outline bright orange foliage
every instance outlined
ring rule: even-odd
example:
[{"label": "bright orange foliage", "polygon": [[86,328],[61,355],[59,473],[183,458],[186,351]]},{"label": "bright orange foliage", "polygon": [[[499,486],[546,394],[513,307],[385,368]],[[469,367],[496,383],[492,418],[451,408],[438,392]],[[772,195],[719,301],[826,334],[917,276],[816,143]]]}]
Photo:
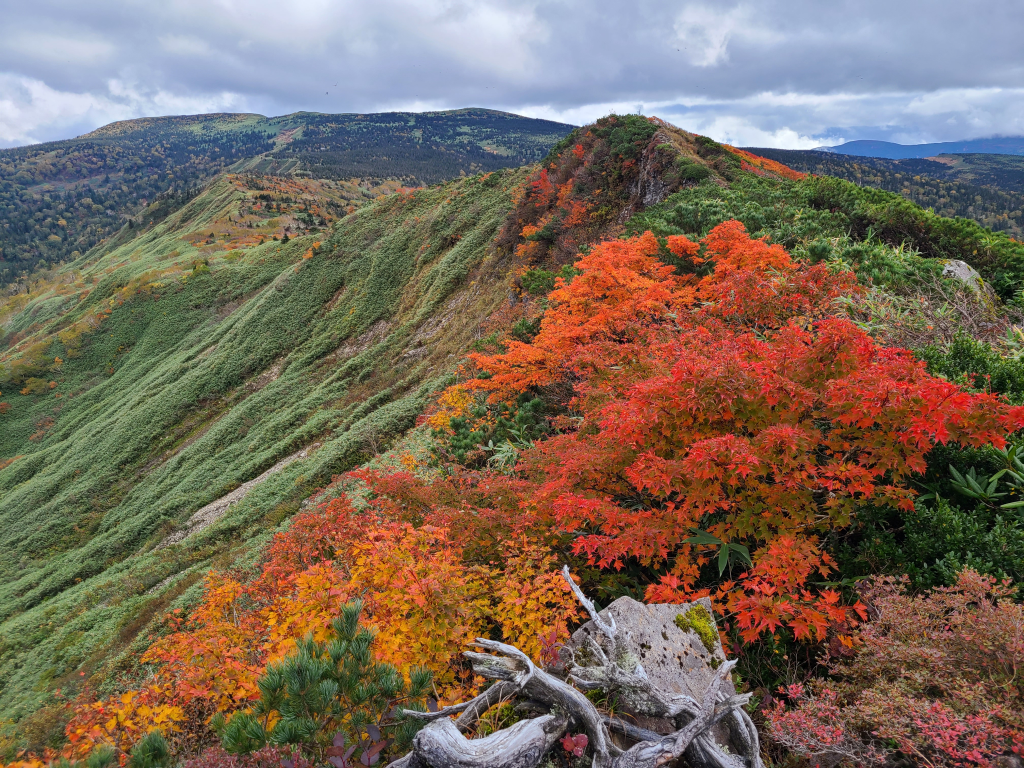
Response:
[{"label": "bright orange foliage", "polygon": [[[535,549],[528,541],[509,547],[510,567],[506,570],[463,551],[468,537],[454,538],[448,528],[430,523],[445,521],[445,513],[429,511],[429,521],[414,526],[401,506],[384,498],[360,514],[342,497],[297,516],[287,532],[274,537],[260,576],[246,585],[226,574],[210,574],[203,601],[187,620],[169,617],[174,631],[157,641],[145,654],[142,661],[157,664],[157,675],[146,689],[79,706],[67,729],[76,756],[88,753],[96,743],[111,743],[123,751],[156,725],[172,733],[183,718],[182,708],[201,701],[203,711],[231,712],[245,708],[260,695],[256,684],[268,664],[285,657],[308,632],[322,641],[341,604],[359,595],[364,601],[364,622],[379,633],[375,648],[381,658],[407,673],[414,666],[428,666],[434,673],[440,696],[455,700],[473,691],[475,683],[459,657],[466,643],[497,628],[507,640],[539,654],[539,637],[553,632],[563,638],[578,609],[570,592],[558,579],[549,553]],[[401,475],[411,488],[420,482],[409,476]],[[424,495],[425,508],[432,511],[433,501]],[[377,482],[373,474],[365,474],[372,486]]]},{"label": "bright orange foliage", "polygon": [[728,145],[723,145],[732,153],[741,158],[743,170],[749,171],[762,176],[772,174],[793,180],[799,180],[805,178],[808,174],[796,171],[783,164],[773,160],[755,155],[744,150]]},{"label": "bright orange foliage", "polygon": [[[713,271],[703,277],[681,276],[657,259],[659,243],[651,234],[599,245],[575,266],[583,274],[553,291],[539,334],[531,344],[510,342],[506,354],[472,357],[489,376],[464,385],[508,401],[523,391],[571,381],[576,395],[565,404],[582,416],[577,430],[551,438],[522,453],[520,469],[536,483],[532,504],[552,511],[552,523],[575,535],[574,548],[599,566],[620,568],[630,559],[668,572],[647,594],[653,600],[682,600],[711,591],[748,640],[786,625],[800,638],[820,637],[831,622],[853,618],[834,592],[809,590],[809,581],[834,569],[816,542],[820,533],[849,524],[859,504],[912,506],[911,474],[925,470],[925,455],[935,443],[1004,444],[1004,435],[1024,425],[1024,412],[988,395],[972,395],[932,375],[907,351],[880,348],[852,323],[830,316],[834,298],[858,290],[852,275],[794,263],[782,248],[749,238],[738,221],[717,226],[698,246],[682,238],[669,238],[667,248]],[[707,569],[721,546],[689,542],[697,529],[752,549],[754,566],[735,580],[709,585]]]}]

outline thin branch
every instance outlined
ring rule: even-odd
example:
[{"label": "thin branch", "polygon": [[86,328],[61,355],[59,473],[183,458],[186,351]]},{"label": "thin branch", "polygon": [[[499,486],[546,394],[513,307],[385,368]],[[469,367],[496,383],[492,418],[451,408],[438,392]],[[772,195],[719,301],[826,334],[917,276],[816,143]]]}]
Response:
[{"label": "thin branch", "polygon": [[577,599],[588,613],[595,625],[609,640],[614,641],[616,630],[615,618],[609,615],[609,623],[605,623],[603,619],[599,616],[595,606],[583,593],[579,587],[572,578],[569,570],[568,565],[564,565],[561,572],[563,577],[570,587]]}]

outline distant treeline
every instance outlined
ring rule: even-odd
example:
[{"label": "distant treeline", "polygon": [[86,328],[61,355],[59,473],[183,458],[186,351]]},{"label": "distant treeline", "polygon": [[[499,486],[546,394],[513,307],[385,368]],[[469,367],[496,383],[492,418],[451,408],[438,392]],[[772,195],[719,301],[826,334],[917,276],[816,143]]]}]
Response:
[{"label": "distant treeline", "polygon": [[972,219],[991,229],[1004,232],[1018,238],[1024,235],[1024,196],[1019,192],[1024,186],[1024,157],[987,155],[942,156],[947,162],[924,159],[891,160],[879,158],[857,157],[817,151],[798,151],[763,148],[749,148],[751,152],[781,162],[798,171],[841,178],[861,185],[896,193],[942,216]]},{"label": "distant treeline", "polygon": [[254,130],[196,131],[193,125],[152,120],[143,128],[115,135],[98,132],[82,138],[0,151],[0,286],[38,268],[75,258],[125,226],[131,217],[159,198],[188,198],[213,175],[237,160],[272,149],[274,143],[263,133]]},{"label": "distant treeline", "polygon": [[552,146],[569,132],[572,126],[482,110],[462,110],[455,113],[412,115],[404,113],[307,116],[296,138],[273,153],[278,160],[295,159],[314,176],[336,179],[358,177],[411,178],[428,185],[459,176],[528,164],[543,159]]}]

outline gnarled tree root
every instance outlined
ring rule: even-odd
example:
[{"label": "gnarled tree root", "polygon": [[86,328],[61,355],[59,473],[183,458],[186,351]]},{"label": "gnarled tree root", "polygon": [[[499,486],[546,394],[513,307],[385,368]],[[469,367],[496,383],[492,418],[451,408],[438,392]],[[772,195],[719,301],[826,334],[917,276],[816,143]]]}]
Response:
[{"label": "gnarled tree root", "polygon": [[[601,715],[593,703],[572,684],[537,667],[522,651],[510,645],[481,638],[472,645],[491,653],[465,652],[477,674],[499,682],[470,701],[432,713],[405,711],[408,716],[431,722],[414,738],[413,751],[388,768],[535,768],[560,737],[571,728],[587,732],[594,768],[654,768],[670,765],[685,754],[687,762],[698,768],[762,768],[757,731],[742,708],[750,695],[735,695],[727,677],[736,662],[726,661],[715,671],[700,701],[688,696],[671,696],[655,688],[639,663],[627,670],[618,663],[627,657],[618,639],[614,620],[603,622],[592,603],[579,590],[565,568],[563,574],[603,637],[592,649],[601,666],[580,667],[569,664],[568,679],[585,688],[600,688],[610,693],[624,693],[645,712],[682,719],[686,723],[676,732],[663,736]],[[552,713],[522,721],[482,739],[466,739],[463,733],[488,708],[517,695],[546,705]],[[742,748],[742,755],[729,754],[716,743],[710,731],[725,718],[732,719],[731,729]],[[638,742],[624,751],[615,745],[611,738],[612,729]],[[454,722],[448,717],[458,714]]]}]

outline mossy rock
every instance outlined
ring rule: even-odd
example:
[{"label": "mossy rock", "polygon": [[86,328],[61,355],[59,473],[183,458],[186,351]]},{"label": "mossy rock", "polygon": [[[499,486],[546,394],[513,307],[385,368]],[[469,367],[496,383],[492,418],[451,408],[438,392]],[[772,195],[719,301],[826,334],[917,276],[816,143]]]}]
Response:
[{"label": "mossy rock", "polygon": [[714,655],[718,645],[718,634],[714,619],[710,611],[703,604],[695,603],[684,612],[677,615],[674,620],[674,624],[683,631],[694,632],[712,657],[710,663],[713,669],[717,669],[721,662]]}]

